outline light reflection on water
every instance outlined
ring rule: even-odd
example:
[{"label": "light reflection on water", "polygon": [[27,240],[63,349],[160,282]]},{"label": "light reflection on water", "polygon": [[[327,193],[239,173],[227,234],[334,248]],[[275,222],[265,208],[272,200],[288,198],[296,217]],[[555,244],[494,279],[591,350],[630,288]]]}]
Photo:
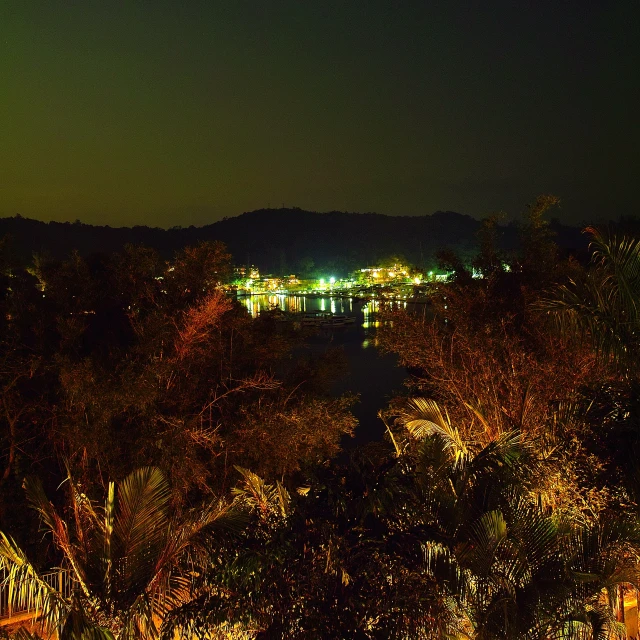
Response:
[{"label": "light reflection on water", "polygon": [[[376,316],[372,315],[377,312],[379,304],[377,300],[372,300],[363,305],[362,310],[363,318],[362,325],[365,329],[376,328],[380,326],[380,320],[376,319]],[[366,345],[363,342],[363,348],[366,348],[367,345],[368,347],[369,341],[365,339]]]},{"label": "light reflection on water", "polygon": [[[331,347],[338,347],[343,350],[349,369],[348,375],[335,381],[331,392],[337,396],[347,392],[358,394],[360,399],[352,411],[359,422],[354,439],[344,439],[343,446],[347,448],[383,437],[384,426],[377,416],[379,410],[385,407],[392,394],[401,389],[406,373],[398,364],[396,355],[381,353],[377,348],[377,329],[383,324],[377,313],[381,306],[378,300],[366,301],[326,296],[316,298],[301,296],[262,295],[238,298],[253,317],[275,306],[287,313],[309,313],[330,310],[336,314],[356,317],[356,322],[334,330],[310,330],[304,336],[304,345],[299,352],[321,354]],[[403,307],[408,307],[405,301],[397,303]]]},{"label": "light reflection on water", "polygon": [[250,315],[255,318],[262,312],[277,307],[285,312],[300,313],[329,310],[333,313],[338,314],[354,315],[357,311],[352,298],[336,298],[330,297],[312,298],[282,294],[265,294],[237,298],[246,307]]},{"label": "light reflection on water", "polygon": [[[261,312],[276,308],[288,313],[311,313],[317,311],[326,312],[330,310],[333,314],[339,315],[356,316],[356,323],[341,330],[351,330],[359,326],[363,331],[363,339],[361,345],[363,349],[373,346],[377,346],[376,329],[383,324],[378,315],[380,308],[380,301],[375,299],[364,302],[347,298],[330,297],[330,296],[314,298],[310,297],[281,294],[265,294],[239,298],[240,302],[244,305],[251,316],[256,318]],[[400,307],[407,308],[407,301],[395,303]]]}]

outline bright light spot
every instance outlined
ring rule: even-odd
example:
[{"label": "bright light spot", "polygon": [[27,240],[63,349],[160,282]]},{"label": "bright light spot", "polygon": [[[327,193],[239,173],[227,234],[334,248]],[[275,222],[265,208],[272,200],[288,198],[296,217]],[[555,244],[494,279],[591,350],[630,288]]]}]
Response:
[{"label": "bright light spot", "polygon": [[325,282],[324,278],[320,278],[319,283],[321,286],[325,284]]},{"label": "bright light spot", "polygon": [[331,277],[329,281],[331,283],[329,284],[334,284],[336,280],[335,277]]},{"label": "bright light spot", "polygon": [[422,282],[421,281],[420,277],[415,277],[414,280],[415,284],[419,284],[418,285]]},{"label": "bright light spot", "polygon": [[428,275],[430,276],[428,277],[433,277],[433,271],[429,271]]}]

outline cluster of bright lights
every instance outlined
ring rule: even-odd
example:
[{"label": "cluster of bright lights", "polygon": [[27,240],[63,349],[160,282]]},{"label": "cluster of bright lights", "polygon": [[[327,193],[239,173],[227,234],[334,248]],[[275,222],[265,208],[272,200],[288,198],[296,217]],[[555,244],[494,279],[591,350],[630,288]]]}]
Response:
[{"label": "cluster of bright lights", "polygon": [[[350,279],[339,279],[333,276],[322,277],[314,281],[308,280],[301,280],[294,274],[278,277],[259,277],[259,271],[254,267],[250,269],[250,277],[239,279],[236,284],[244,289],[249,293],[256,294],[263,292],[276,293],[296,292],[302,295],[318,290],[323,291],[340,291],[363,285],[420,285],[430,281],[438,281],[446,279],[446,275],[440,275],[431,270],[426,274],[411,272],[408,268],[395,263],[392,267],[369,267],[359,269],[361,276],[355,279],[353,275]],[[238,268],[237,272],[243,275],[248,271],[244,268]],[[402,298],[401,292],[395,294]]]}]

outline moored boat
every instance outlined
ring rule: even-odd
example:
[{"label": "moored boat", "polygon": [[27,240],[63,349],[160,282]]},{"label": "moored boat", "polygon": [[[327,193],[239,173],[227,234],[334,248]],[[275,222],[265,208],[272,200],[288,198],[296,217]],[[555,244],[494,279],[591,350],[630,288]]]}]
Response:
[{"label": "moored boat", "polygon": [[317,312],[306,313],[302,315],[301,322],[301,326],[320,326],[323,322],[327,322],[331,319],[332,315],[330,312],[317,311]]},{"label": "moored boat", "polygon": [[345,324],[354,324],[356,320],[355,316],[349,316],[337,314],[333,314],[333,320],[341,322]]}]

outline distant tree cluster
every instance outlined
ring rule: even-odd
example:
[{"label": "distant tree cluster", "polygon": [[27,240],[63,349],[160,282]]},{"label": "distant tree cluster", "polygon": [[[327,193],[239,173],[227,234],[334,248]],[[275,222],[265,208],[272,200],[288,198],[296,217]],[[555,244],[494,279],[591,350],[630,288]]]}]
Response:
[{"label": "distant tree cluster", "polygon": [[92,479],[120,478],[141,465],[161,466],[169,476],[174,489],[184,493],[228,485],[234,464],[247,464],[270,479],[294,473],[302,465],[327,459],[338,451],[340,438],[354,429],[355,421],[350,412],[351,398],[331,398],[327,393],[335,357],[331,352],[312,361],[305,357],[291,358],[299,341],[294,331],[283,331],[268,315],[253,321],[239,305],[225,296],[218,287],[230,274],[230,256],[222,244],[214,242],[185,248],[167,262],[150,248],[127,246],[123,252],[83,258],[76,252],[66,261],[37,259],[27,270],[3,263],[0,326],[0,388],[2,392],[2,451],[0,475],[3,527],[11,521],[12,503],[26,472],[39,472],[53,482],[61,477],[57,460],[65,460],[75,472]]},{"label": "distant tree cluster", "polygon": [[[166,260],[187,246],[195,246],[201,242],[223,241],[232,254],[237,265],[255,264],[262,272],[283,275],[294,273],[302,277],[344,277],[356,269],[390,261],[414,264],[422,271],[434,268],[437,249],[448,247],[467,262],[474,255],[477,245],[476,233],[481,223],[469,216],[449,211],[419,216],[391,216],[368,213],[327,212],[320,213],[295,209],[268,209],[249,212],[201,227],[174,227],[168,230],[139,226],[128,228],[52,222],[47,223],[21,218],[0,218],[0,238],[8,234],[13,238],[14,256],[20,263],[29,264],[34,252],[63,260],[75,247],[85,257],[98,252],[121,252],[127,244],[142,245],[155,248]],[[496,219],[495,233],[498,246],[503,250],[513,250],[517,244],[517,227],[512,223]],[[556,221],[552,226],[560,247],[584,246],[578,228],[562,225]]]}]

